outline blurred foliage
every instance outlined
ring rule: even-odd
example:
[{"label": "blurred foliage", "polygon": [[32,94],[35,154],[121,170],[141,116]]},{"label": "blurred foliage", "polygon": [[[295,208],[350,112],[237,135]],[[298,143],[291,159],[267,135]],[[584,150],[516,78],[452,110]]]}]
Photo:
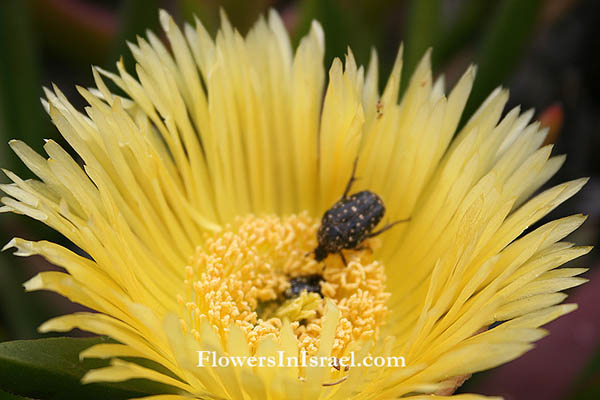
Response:
[{"label": "blurred foliage", "polygon": [[491,22],[484,32],[477,59],[478,71],[473,90],[466,107],[466,115],[472,114],[484,98],[496,87],[504,83],[522,56],[522,52],[528,43],[540,10],[540,0],[505,0],[498,5],[498,9]]},{"label": "blurred foliage", "polygon": [[457,15],[451,23],[447,23],[439,30],[434,42],[427,44],[433,46],[435,51],[432,56],[433,67],[438,68],[474,42],[480,37],[481,31],[485,29],[483,21],[486,21],[488,16],[493,12],[495,2],[476,0],[465,0],[460,5]]},{"label": "blurred foliage", "polygon": [[[404,56],[404,66],[406,74],[409,76],[415,68],[422,56],[429,47],[434,47],[439,37],[439,33],[441,24],[441,0],[412,0],[408,8],[405,25],[406,25],[404,38],[406,49]],[[404,79],[401,86],[405,88],[409,79]]]},{"label": "blurred foliage", "polygon": [[[0,62],[0,140],[4,145],[0,146],[0,158],[3,168],[8,168],[21,174],[25,173],[26,169],[6,144],[10,139],[17,138],[26,141],[36,149],[41,151],[41,139],[47,136],[50,126],[40,103],[41,84],[39,67],[40,63],[37,45],[32,29],[30,10],[26,2],[19,0],[5,0],[0,3],[0,52],[2,56]],[[3,252],[0,256],[0,331],[0,340],[13,337],[28,338],[37,336],[36,327],[45,317],[44,307],[24,292],[21,284],[27,277],[24,268],[25,261]],[[20,218],[4,215],[0,226],[2,246],[18,231],[33,224]]]},{"label": "blurred foliage", "polygon": [[588,364],[585,367],[571,391],[572,395],[570,400],[595,400],[600,399],[600,348],[592,357]]},{"label": "blurred foliage", "polygon": [[43,321],[42,313],[33,301],[34,299],[23,290],[22,282],[27,279],[23,271],[22,260],[15,260],[15,257],[8,253],[4,253],[0,255],[0,312],[3,317],[6,327],[0,326],[0,341],[14,337],[25,338],[32,338],[36,336],[36,329],[38,324]]},{"label": "blurred foliage", "polygon": [[[62,60],[67,61],[78,68],[87,68],[91,64],[103,64],[110,51],[117,29],[117,21],[116,12],[110,12],[102,7],[93,5],[98,2],[74,0],[21,0],[21,2],[29,5],[39,39],[47,50],[60,56]],[[122,4],[130,3],[129,0]]]},{"label": "blurred foliage", "polygon": [[[10,138],[18,137],[29,142],[39,142],[39,138],[43,137],[47,124],[39,102],[40,88],[41,83],[39,70],[40,62],[37,50],[37,44],[32,33],[30,11],[27,3],[20,0],[5,0],[0,3],[0,53],[2,57],[0,64],[0,138],[3,143],[7,143]],[[4,160],[3,167],[10,167],[21,172],[25,169],[16,161],[16,157],[8,155],[8,146],[4,145],[0,150],[0,157]]]},{"label": "blurred foliage", "polygon": [[121,4],[118,14],[118,30],[116,36],[112,41],[111,48],[109,55],[109,63],[123,57],[126,66],[129,70],[133,70],[134,62],[133,58],[129,53],[127,42],[136,42],[136,36],[143,36],[147,30],[158,31],[158,25],[157,10],[159,6],[159,0],[130,0]]},{"label": "blurred foliage", "polygon": [[[364,1],[355,2],[353,7],[349,7],[348,1],[324,0],[305,0],[297,5],[293,33],[294,46],[298,44],[302,36],[308,32],[313,19],[321,22],[325,33],[326,43],[325,65],[330,65],[335,56],[343,58],[350,46],[358,61],[363,65],[367,64],[371,46],[379,47],[380,43],[377,37],[377,24],[372,21],[378,17],[367,17],[366,9],[370,9]],[[373,1],[381,5],[382,1]],[[379,14],[375,10],[373,14]]]},{"label": "blurred foliage", "polygon": [[178,12],[184,21],[193,21],[193,17],[198,17],[210,32],[215,33],[218,29],[221,10],[225,11],[233,26],[242,32],[246,32],[252,25],[260,15],[264,13],[270,6],[275,5],[271,1],[267,0],[244,1],[232,0],[202,1],[203,0],[176,0],[178,10],[173,10]]}]

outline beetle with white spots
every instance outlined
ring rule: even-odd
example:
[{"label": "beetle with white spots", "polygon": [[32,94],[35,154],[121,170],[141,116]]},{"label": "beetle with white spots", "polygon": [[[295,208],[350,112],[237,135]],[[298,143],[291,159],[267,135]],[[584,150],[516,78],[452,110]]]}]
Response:
[{"label": "beetle with white spots", "polygon": [[356,167],[358,159],[355,159],[351,177],[341,198],[330,208],[324,214],[317,234],[318,244],[314,251],[316,261],[323,261],[329,254],[339,254],[346,266],[347,263],[342,250],[361,250],[366,247],[360,246],[366,239],[374,237],[384,232],[396,224],[409,220],[402,220],[386,225],[377,231],[373,231],[385,214],[385,207],[381,198],[373,192],[366,190],[348,196],[355,178]]}]

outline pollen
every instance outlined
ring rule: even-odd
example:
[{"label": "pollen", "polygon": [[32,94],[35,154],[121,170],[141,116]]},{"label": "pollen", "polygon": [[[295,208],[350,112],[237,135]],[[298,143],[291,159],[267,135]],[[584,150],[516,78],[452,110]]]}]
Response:
[{"label": "pollen", "polygon": [[[306,213],[281,218],[276,216],[254,216],[240,217],[218,233],[205,237],[205,242],[197,247],[186,268],[185,293],[177,297],[183,311],[182,327],[193,334],[199,331],[202,323],[207,320],[224,342],[231,325],[236,324],[245,334],[251,351],[255,351],[260,341],[268,337],[279,340],[284,320],[288,320],[297,338],[300,349],[314,355],[318,350],[326,300],[330,299],[339,309],[341,315],[336,331],[332,355],[342,355],[350,343],[359,340],[376,339],[388,313],[387,302],[389,295],[385,290],[386,278],[383,265],[373,260],[371,250],[347,251],[348,267],[337,257],[329,257],[323,262],[316,262],[310,253],[317,244],[318,222]],[[290,287],[290,280],[296,277],[314,274],[322,275],[321,287],[322,297],[318,294],[303,292],[296,298],[286,298],[285,293]],[[371,249],[378,244],[377,239],[371,239],[368,244]]]}]

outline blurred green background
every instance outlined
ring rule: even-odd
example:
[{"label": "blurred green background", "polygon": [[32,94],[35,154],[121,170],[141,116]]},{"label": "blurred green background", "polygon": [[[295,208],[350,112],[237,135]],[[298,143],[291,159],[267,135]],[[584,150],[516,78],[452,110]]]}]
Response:
[{"label": "blurred green background", "polygon": [[[260,0],[256,1],[214,0],[0,0],[0,144],[17,137],[41,152],[44,137],[63,142],[40,106],[41,87],[56,83],[76,105],[83,106],[82,100],[75,94],[74,85],[92,86],[91,64],[114,70],[114,62],[122,55],[132,65],[125,42],[148,29],[158,30],[157,8],[166,8],[179,22],[190,21],[196,14],[213,34],[218,27],[219,8],[224,9],[234,25],[243,33],[270,7],[281,13],[295,44],[306,31],[314,18],[322,23],[326,37],[326,66],[335,57],[343,57],[349,45],[360,63],[367,64],[371,47],[378,49],[382,78],[388,74],[401,41],[405,46],[405,71],[408,75],[428,47],[433,47],[433,65],[435,74],[444,74],[449,88],[471,62],[479,65],[477,79],[465,114],[470,114],[492,89],[501,84],[511,89],[510,107],[521,104],[523,109],[536,108],[537,117],[552,129],[548,141],[556,144],[554,154],[568,153],[567,163],[549,185],[583,176],[593,177],[582,192],[545,220],[581,211],[591,217],[571,240],[581,244],[597,244],[600,218],[600,165],[597,161],[600,143],[600,2],[596,0],[367,0]],[[600,399],[600,279],[596,252],[576,264],[592,268],[586,275],[593,281],[570,292],[570,299],[581,304],[578,311],[549,325],[552,335],[538,343],[538,348],[513,363],[473,377],[459,391],[474,391],[490,395],[503,395],[507,399]],[[0,253],[0,341],[39,337],[36,327],[49,317],[76,310],[76,306],[54,294],[46,293],[24,294],[21,284],[40,270],[54,268],[38,257],[23,259]],[[14,236],[36,239],[50,239],[68,245],[64,239],[44,226],[14,215],[2,215],[0,239],[4,244]],[[30,176],[6,145],[0,146],[0,165],[26,176]]]}]

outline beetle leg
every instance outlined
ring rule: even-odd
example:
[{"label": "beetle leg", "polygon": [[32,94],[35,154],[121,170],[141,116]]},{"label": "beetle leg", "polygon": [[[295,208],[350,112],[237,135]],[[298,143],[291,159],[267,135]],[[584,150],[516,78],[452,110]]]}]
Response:
[{"label": "beetle leg", "polygon": [[354,248],[355,251],[367,250],[372,254],[373,252],[371,247],[367,245],[362,245],[362,246]]},{"label": "beetle leg", "polygon": [[342,251],[340,250],[338,254],[339,254],[345,266],[347,266],[348,265],[345,257]]},{"label": "beetle leg", "polygon": [[356,176],[355,175],[357,166],[358,158],[359,157],[356,157],[353,163],[353,167],[351,176],[348,182],[345,190],[343,194],[342,199],[345,199],[350,191],[352,186],[353,182],[357,180]]},{"label": "beetle leg", "polygon": [[388,230],[397,224],[410,221],[410,218],[407,219],[399,220],[389,224],[387,224],[382,228],[378,231],[372,232],[365,236],[365,238],[371,238],[376,236]]}]

